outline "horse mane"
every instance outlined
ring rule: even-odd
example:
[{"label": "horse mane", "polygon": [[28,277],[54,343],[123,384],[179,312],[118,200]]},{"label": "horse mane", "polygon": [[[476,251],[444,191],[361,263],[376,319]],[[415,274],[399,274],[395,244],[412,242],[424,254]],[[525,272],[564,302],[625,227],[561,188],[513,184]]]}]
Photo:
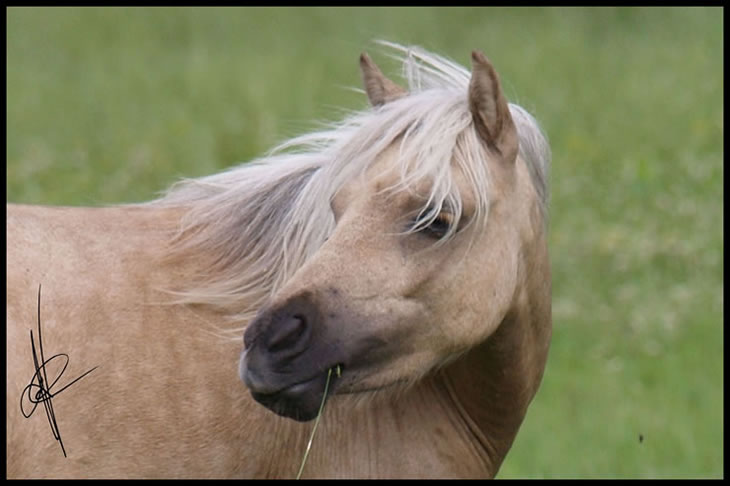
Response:
[{"label": "horse mane", "polygon": [[[363,173],[382,151],[398,139],[402,141],[398,158],[402,176],[398,186],[389,189],[409,189],[425,176],[432,180],[432,190],[410,231],[415,231],[437,217],[442,206],[447,205],[455,214],[454,229],[461,213],[461,202],[456,185],[452,180],[451,163],[460,166],[477,196],[476,224],[486,224],[489,206],[489,175],[469,109],[467,96],[470,72],[454,62],[416,47],[380,42],[392,57],[401,61],[410,94],[381,106],[348,113],[342,121],[325,124],[322,130],[302,135],[282,143],[265,156],[214,175],[176,182],[158,199],[148,202],[146,206],[180,208],[184,210],[179,229],[171,241],[170,258],[204,258],[208,264],[205,274],[194,275],[178,289],[171,290],[179,303],[213,305],[226,311],[233,320],[247,322],[319,248],[335,228],[330,202],[343,183]],[[510,103],[510,110],[518,132],[520,156],[527,166],[544,215],[548,198],[547,177],[550,159],[549,146],[535,119],[521,107]],[[454,235],[451,230],[443,240]]]}]

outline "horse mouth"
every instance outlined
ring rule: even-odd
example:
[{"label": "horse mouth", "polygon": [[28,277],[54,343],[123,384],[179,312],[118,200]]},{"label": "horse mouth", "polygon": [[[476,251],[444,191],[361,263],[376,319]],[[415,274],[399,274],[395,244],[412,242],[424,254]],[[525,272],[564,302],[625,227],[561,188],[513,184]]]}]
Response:
[{"label": "horse mouth", "polygon": [[304,422],[312,420],[318,415],[325,391],[330,395],[333,389],[334,370],[329,377],[327,372],[319,373],[313,377],[298,381],[292,384],[277,384],[276,375],[261,375],[246,365],[245,352],[240,364],[239,375],[249,389],[251,395],[257,402],[278,415],[298,421]]}]

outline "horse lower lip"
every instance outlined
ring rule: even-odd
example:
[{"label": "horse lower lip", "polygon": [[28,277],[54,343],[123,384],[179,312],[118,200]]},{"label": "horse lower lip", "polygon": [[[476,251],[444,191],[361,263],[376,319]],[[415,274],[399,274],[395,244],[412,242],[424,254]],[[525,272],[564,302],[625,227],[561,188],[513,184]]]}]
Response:
[{"label": "horse lower lip", "polygon": [[305,392],[307,387],[316,379],[312,379],[307,381],[295,384],[282,390],[282,392],[287,393],[299,394]]},{"label": "horse lower lip", "polygon": [[[305,381],[296,383],[282,389],[276,393],[292,394],[297,395],[306,392],[309,387],[315,382],[322,379],[322,375],[317,375]],[[331,368],[331,373],[329,387],[329,392],[331,392],[333,387],[333,382],[336,377],[338,378],[343,366],[339,364]],[[327,374],[324,374],[324,379],[327,380]],[[340,371],[335,371],[338,367]],[[323,388],[322,392],[324,392]]]},{"label": "horse lower lip", "polygon": [[277,414],[286,417],[299,421],[308,421],[315,418],[321,401],[324,388],[320,390],[317,381],[320,377],[318,376],[311,379],[288,386],[272,393],[261,393],[251,389],[252,397],[262,405]]},{"label": "horse lower lip", "polygon": [[306,393],[315,385],[317,381],[321,377],[317,376],[313,377],[313,378],[300,382],[290,385],[279,390],[273,394],[289,398],[295,398],[302,395]]},{"label": "horse lower lip", "polygon": [[247,384],[250,390],[255,396],[265,400],[278,398],[293,399],[304,394],[314,383],[319,377],[313,377],[313,378],[282,387],[267,386],[262,383],[261,384],[247,379]]}]

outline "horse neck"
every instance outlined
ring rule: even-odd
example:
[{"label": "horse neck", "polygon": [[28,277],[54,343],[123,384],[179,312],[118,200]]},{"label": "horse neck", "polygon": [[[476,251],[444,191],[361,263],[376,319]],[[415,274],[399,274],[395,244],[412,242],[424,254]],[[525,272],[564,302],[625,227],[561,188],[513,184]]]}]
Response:
[{"label": "horse neck", "polygon": [[538,389],[546,362],[551,330],[550,272],[544,235],[541,235],[528,252],[520,270],[520,279],[513,306],[493,335],[442,371],[441,376],[460,413],[489,457],[495,474],[509,450],[523,420],[528,406]]}]

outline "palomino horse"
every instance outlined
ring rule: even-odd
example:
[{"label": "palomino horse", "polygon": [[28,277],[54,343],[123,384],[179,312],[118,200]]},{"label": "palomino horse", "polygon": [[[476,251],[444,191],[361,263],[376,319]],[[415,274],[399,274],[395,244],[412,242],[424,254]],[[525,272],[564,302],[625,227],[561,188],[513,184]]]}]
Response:
[{"label": "palomino horse", "polygon": [[479,51],[472,52],[472,71],[423,50],[387,44],[403,61],[408,90],[387,79],[364,53],[360,59],[366,93],[372,106],[322,130],[290,140],[266,157],[216,175],[177,183],[160,200],[98,209],[7,205],[7,470],[9,477],[195,477],[293,477],[297,472],[327,384],[329,397],[302,477],[494,477],[508,451],[543,376],[551,333],[551,284],[546,239],[548,146],[535,120],[524,109],[506,102],[493,66]]}]

